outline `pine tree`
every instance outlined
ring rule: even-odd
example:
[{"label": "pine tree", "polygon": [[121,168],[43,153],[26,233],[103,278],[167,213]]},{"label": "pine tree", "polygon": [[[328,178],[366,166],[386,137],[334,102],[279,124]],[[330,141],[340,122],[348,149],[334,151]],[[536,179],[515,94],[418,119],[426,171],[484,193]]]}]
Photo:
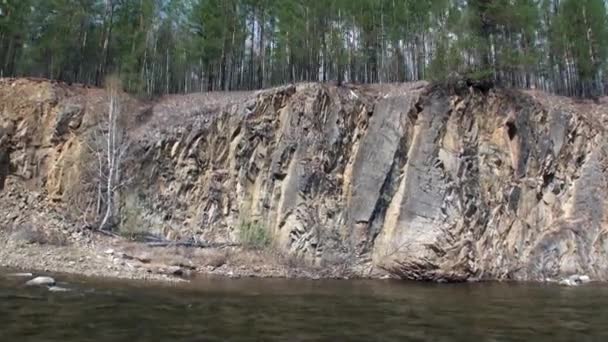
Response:
[{"label": "pine tree", "polygon": [[127,91],[150,96],[167,93],[218,90],[256,89],[289,82],[314,81],[378,82],[413,81],[422,79],[441,80],[454,75],[490,80],[503,87],[536,87],[566,95],[595,96],[605,93],[608,46],[607,12],[605,0],[249,0],[0,0],[0,76],[30,75],[101,86],[106,75],[118,74]]}]

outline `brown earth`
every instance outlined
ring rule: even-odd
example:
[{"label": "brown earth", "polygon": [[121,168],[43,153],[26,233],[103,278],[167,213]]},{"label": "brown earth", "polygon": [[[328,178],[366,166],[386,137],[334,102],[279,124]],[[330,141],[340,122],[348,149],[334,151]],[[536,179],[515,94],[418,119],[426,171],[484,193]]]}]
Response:
[{"label": "brown earth", "polygon": [[[243,227],[254,227],[272,242],[263,252],[237,247],[204,249],[154,248],[96,234],[82,227],[91,226],[86,214],[94,198],[87,184],[91,157],[86,141],[96,118],[106,110],[107,97],[105,91],[30,79],[1,79],[0,84],[0,190],[0,264],[58,268],[62,260],[44,266],[46,252],[61,258],[77,250],[72,266],[82,262],[90,270],[111,260],[124,274],[139,277],[175,272],[177,267],[224,274],[325,277],[330,276],[386,276],[433,281],[498,280],[540,281],[587,273],[594,280],[608,280],[608,228],[605,211],[607,156],[606,135],[607,99],[591,102],[548,95],[541,92],[493,89],[485,91],[462,85],[438,87],[423,83],[339,87],[322,84],[299,84],[256,92],[197,94],[167,97],[151,102],[125,98],[124,109],[131,143],[123,178],[129,180],[120,194],[120,230],[115,233],[127,236],[155,236],[170,240],[233,244],[242,242]],[[144,253],[154,268],[130,257]],[[23,231],[35,231],[36,239],[29,239]],[[113,255],[103,254],[115,245]]]}]

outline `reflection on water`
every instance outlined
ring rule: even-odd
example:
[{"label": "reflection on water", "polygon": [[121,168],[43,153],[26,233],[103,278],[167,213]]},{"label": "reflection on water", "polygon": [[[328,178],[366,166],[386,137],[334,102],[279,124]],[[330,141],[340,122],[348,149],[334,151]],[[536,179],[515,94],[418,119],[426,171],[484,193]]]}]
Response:
[{"label": "reflection on water", "polygon": [[0,341],[293,341],[589,341],[608,341],[608,288],[598,285],[576,288],[533,285],[481,284],[439,285],[381,281],[327,281],[228,279],[198,280],[190,284],[171,285],[58,278],[67,281],[74,290],[68,293],[51,293],[44,289],[24,288],[22,280],[0,276]]}]

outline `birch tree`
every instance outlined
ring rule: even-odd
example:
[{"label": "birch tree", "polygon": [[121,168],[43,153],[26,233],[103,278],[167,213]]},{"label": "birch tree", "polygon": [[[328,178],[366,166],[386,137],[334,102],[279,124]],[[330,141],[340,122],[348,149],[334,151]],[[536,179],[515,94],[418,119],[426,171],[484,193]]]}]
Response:
[{"label": "birch tree", "polygon": [[95,128],[92,132],[91,140],[89,147],[97,162],[95,180],[97,191],[95,209],[99,224],[99,230],[110,231],[116,225],[118,213],[116,202],[119,196],[120,189],[126,184],[122,176],[125,157],[130,144],[125,129],[125,113],[123,108],[122,93],[120,82],[117,77],[109,77],[106,82],[107,102],[107,113],[100,117]]}]

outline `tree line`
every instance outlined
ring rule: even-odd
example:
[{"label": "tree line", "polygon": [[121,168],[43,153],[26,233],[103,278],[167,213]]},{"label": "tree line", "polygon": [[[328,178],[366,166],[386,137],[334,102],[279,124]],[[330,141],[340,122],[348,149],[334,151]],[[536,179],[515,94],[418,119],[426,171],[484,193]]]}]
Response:
[{"label": "tree line", "polygon": [[488,79],[501,86],[535,88],[571,96],[598,96],[606,93],[608,41],[607,0],[0,0],[0,76],[34,76],[99,86],[107,75],[118,74],[125,88],[132,93],[153,95],[202,91],[257,89],[285,83],[305,81],[328,81],[362,83],[442,80],[454,76]]}]

